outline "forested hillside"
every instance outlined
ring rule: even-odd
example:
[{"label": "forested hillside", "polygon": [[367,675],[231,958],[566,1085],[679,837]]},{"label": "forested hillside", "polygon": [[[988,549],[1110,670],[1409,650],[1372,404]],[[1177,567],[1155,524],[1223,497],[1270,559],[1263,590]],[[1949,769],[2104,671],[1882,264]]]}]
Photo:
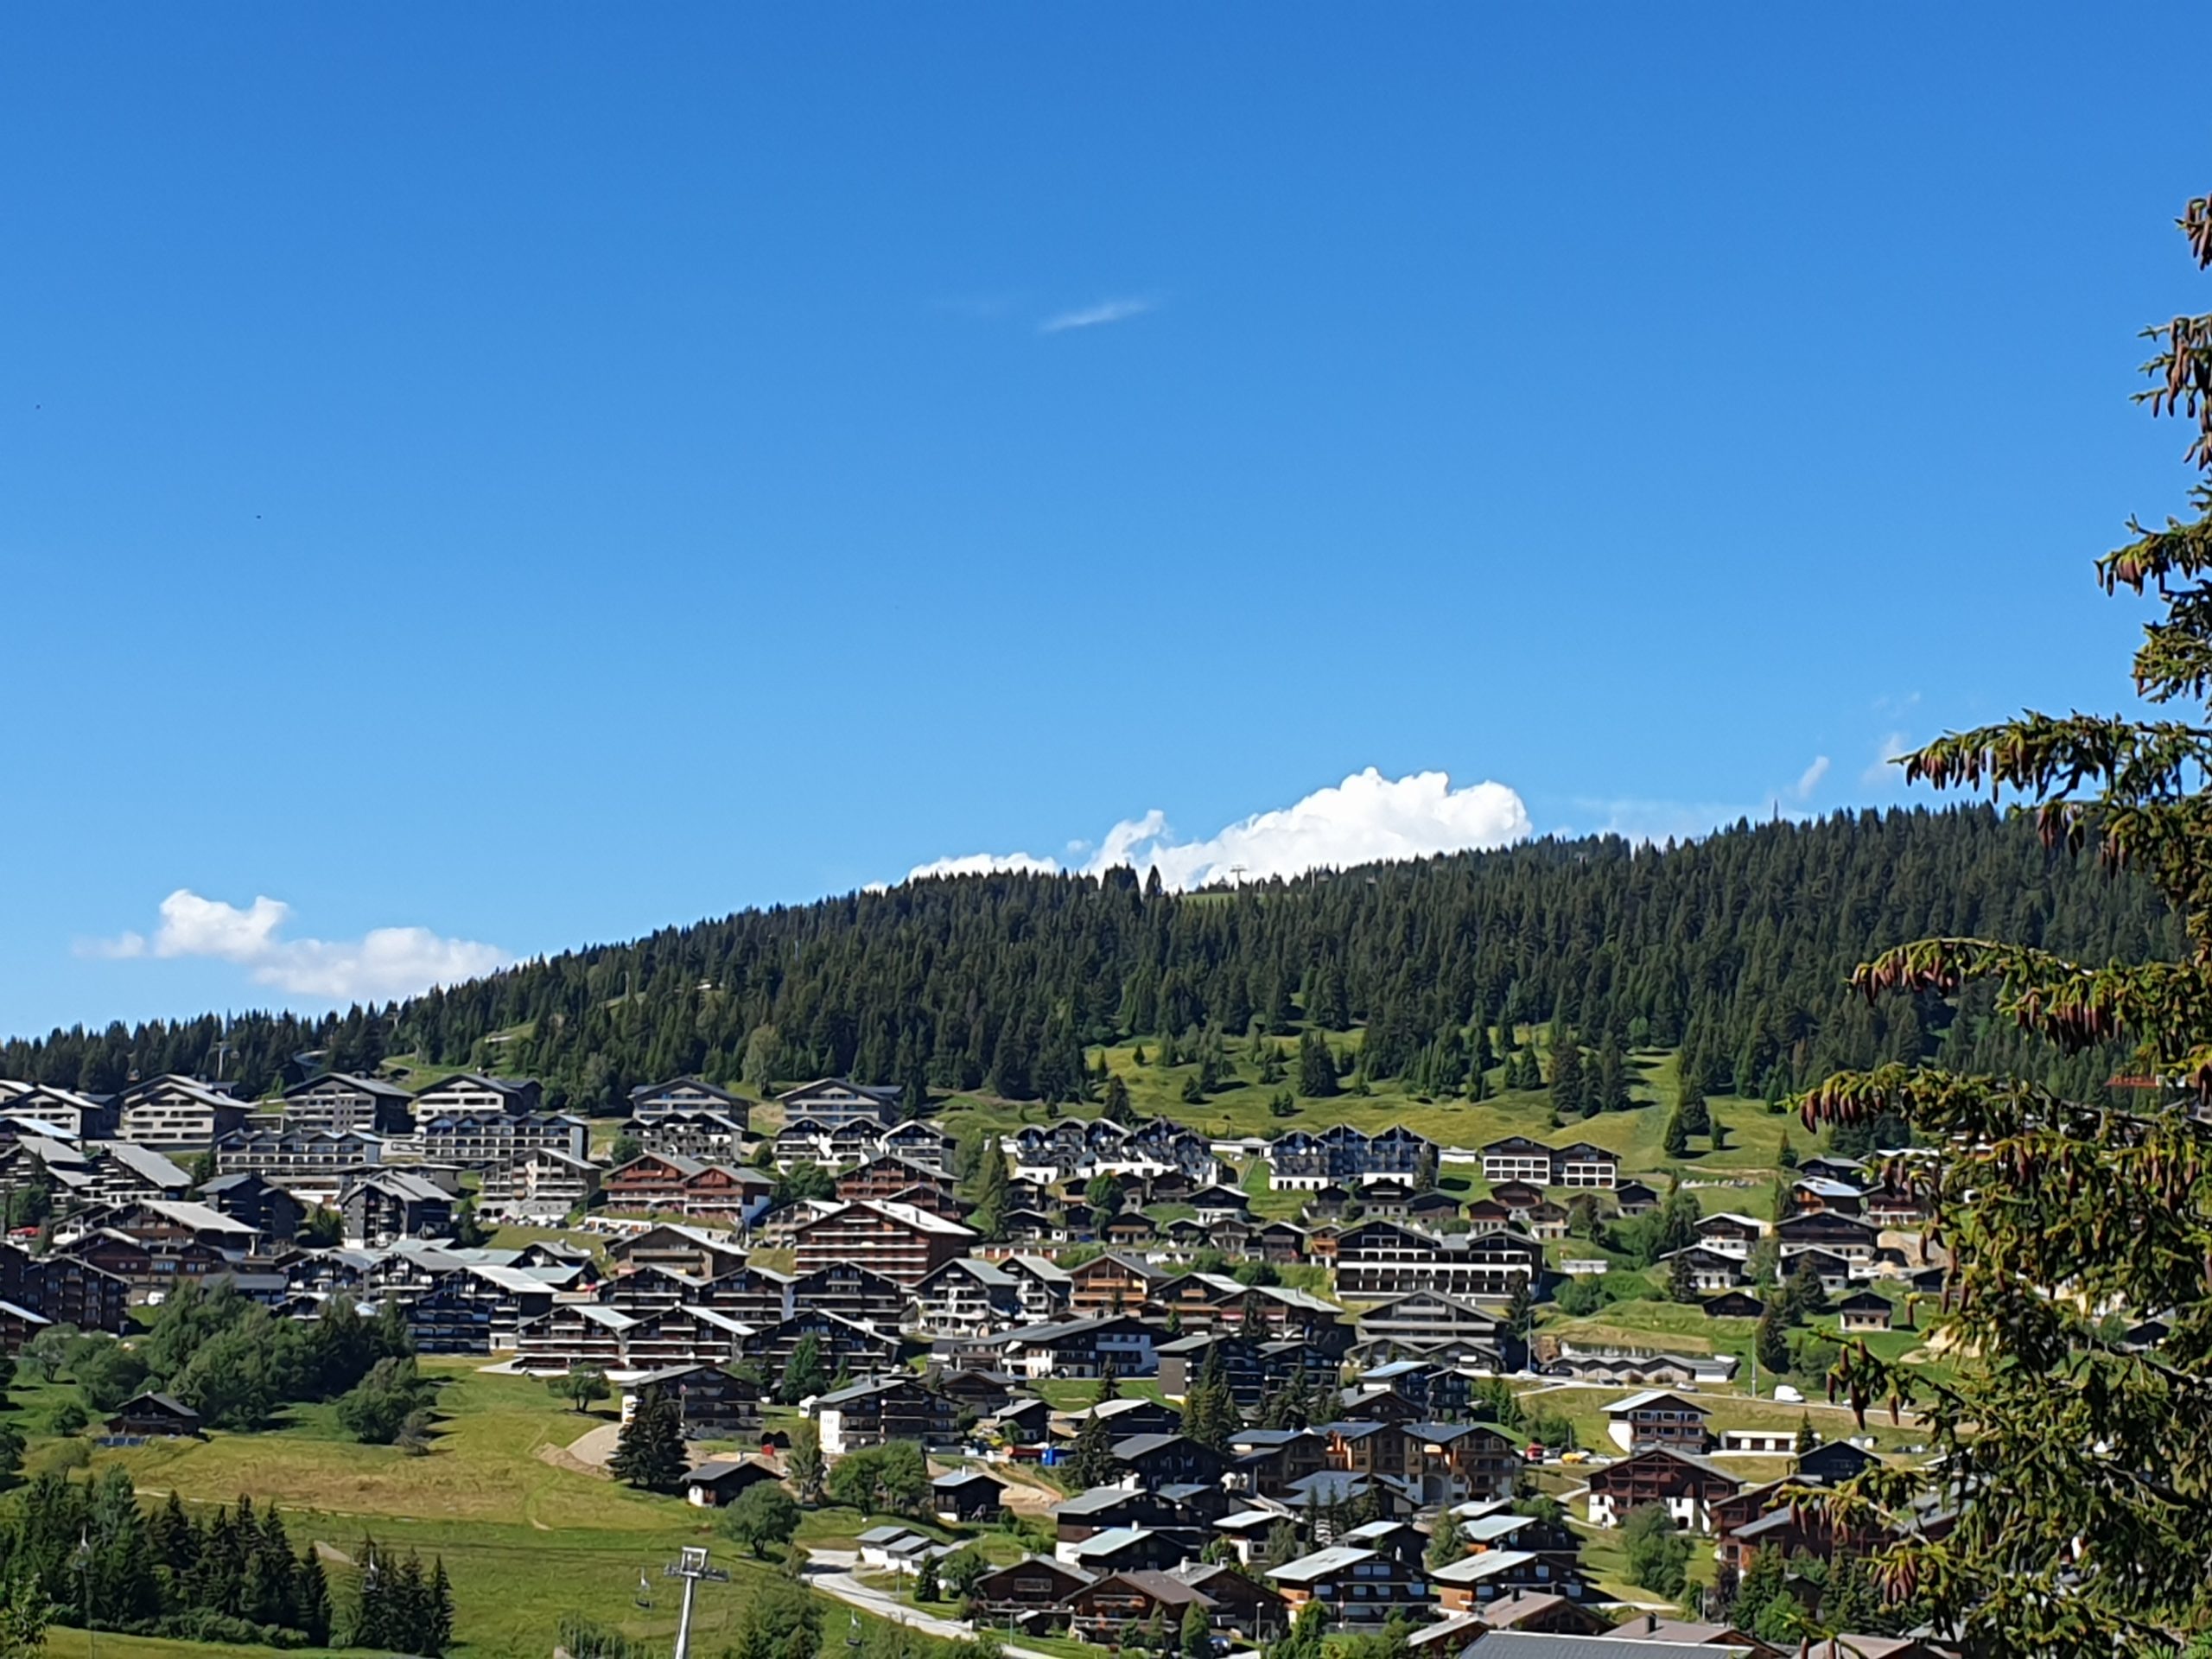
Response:
[{"label": "forested hillside", "polygon": [[[1983,991],[1955,1009],[1935,1000],[1870,1007],[1845,994],[1850,968],[1878,947],[1933,933],[2034,942],[2089,961],[2175,953],[2176,925],[2144,884],[2044,852],[2026,820],[1969,810],[1847,813],[1814,823],[1742,823],[1688,845],[1638,846],[1615,837],[1562,840],[1193,894],[1166,893],[1124,869],[1096,878],[1028,874],[937,880],[664,930],[632,944],[583,949],[382,1009],[317,1018],[255,1014],[229,1022],[227,1071],[257,1093],[305,1052],[358,1070],[395,1054],[543,1077],[550,1098],[579,1109],[613,1103],[633,1083],[690,1071],[724,1083],[830,1073],[1023,1098],[1070,1098],[1084,1089],[1085,1045],[1164,1033],[1192,1043],[1252,1028],[1363,1030],[1360,1065],[1369,1077],[1415,1077],[1423,1092],[1461,1093],[1492,1028],[1564,1019],[1584,1042],[1682,1048],[1685,1068],[1714,1093],[1774,1094],[1847,1066],[1943,1050],[1974,1068],[2050,1070],[2047,1058],[1986,1018]],[[108,1092],[136,1073],[212,1071],[222,1023],[208,1018],[60,1033],[0,1047],[0,1073]],[[2075,1088],[2101,1081],[2105,1058],[2070,1061]]]}]

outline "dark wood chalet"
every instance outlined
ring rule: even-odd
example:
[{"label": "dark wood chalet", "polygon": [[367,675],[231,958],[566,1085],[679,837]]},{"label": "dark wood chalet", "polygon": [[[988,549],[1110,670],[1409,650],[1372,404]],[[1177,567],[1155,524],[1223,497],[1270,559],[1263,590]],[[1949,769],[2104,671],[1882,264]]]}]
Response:
[{"label": "dark wood chalet", "polygon": [[1713,1530],[1712,1505],[1740,1491],[1745,1483],[1735,1475],[1701,1458],[1678,1451],[1656,1447],[1592,1470],[1588,1477],[1587,1518],[1592,1526],[1618,1526],[1630,1510],[1647,1503],[1662,1503],[1682,1530],[1709,1534]]}]

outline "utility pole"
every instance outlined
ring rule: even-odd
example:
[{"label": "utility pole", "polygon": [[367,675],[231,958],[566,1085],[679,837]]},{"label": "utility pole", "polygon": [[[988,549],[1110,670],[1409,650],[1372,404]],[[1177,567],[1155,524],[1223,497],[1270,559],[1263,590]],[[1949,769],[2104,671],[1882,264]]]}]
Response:
[{"label": "utility pole", "polygon": [[729,1573],[709,1567],[709,1552],[703,1547],[685,1547],[680,1550],[679,1560],[664,1567],[664,1576],[683,1580],[683,1586],[678,1629],[672,1659],[689,1659],[696,1588],[700,1580],[728,1581]]}]

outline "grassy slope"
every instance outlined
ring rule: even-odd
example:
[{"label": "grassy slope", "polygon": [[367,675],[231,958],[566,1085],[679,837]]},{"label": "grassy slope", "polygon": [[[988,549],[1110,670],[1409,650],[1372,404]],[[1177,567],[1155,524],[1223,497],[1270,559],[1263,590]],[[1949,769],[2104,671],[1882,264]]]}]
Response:
[{"label": "grassy slope", "polygon": [[[1281,1119],[1270,1114],[1267,1103],[1283,1085],[1261,1085],[1256,1065],[1241,1043],[1231,1047],[1236,1078],[1198,1103],[1185,1103],[1180,1090],[1196,1067],[1135,1064],[1138,1046],[1155,1058],[1157,1044],[1119,1045],[1104,1051],[1109,1069],[1124,1082],[1138,1114],[1160,1115],[1217,1136],[1274,1135],[1292,1128],[1318,1128],[1344,1121],[1371,1131],[1400,1122],[1446,1146],[1473,1147],[1505,1135],[1525,1134],[1558,1141],[1581,1138],[1618,1153],[1632,1173],[1665,1173],[1678,1169],[1687,1179],[1745,1182],[1725,1207],[1740,1207],[1763,1191],[1791,1119],[1768,1113],[1764,1103],[1719,1099],[1713,1106],[1729,1132],[1727,1147],[1719,1153],[1700,1150],[1677,1163],[1665,1159],[1660,1147],[1666,1118],[1676,1086],[1672,1052],[1641,1052],[1634,1057],[1637,1109],[1571,1121],[1556,1130],[1549,1128],[1550,1103],[1545,1091],[1505,1092],[1481,1103],[1414,1095],[1387,1081],[1365,1097],[1346,1094],[1324,1100],[1297,1099],[1294,1116]],[[950,1128],[986,1122],[998,1128],[1096,1114],[1096,1107],[1011,1103],[973,1094],[955,1096],[944,1109]]]},{"label": "grassy slope", "polygon": [[[560,1615],[571,1611],[661,1645],[674,1637],[676,1599],[660,1581],[660,1568],[684,1544],[708,1543],[734,1575],[731,1584],[702,1588],[696,1622],[702,1650],[713,1652],[728,1640],[752,1586],[772,1567],[752,1563],[712,1536],[712,1516],[673,1498],[643,1496],[610,1481],[548,1461],[539,1453],[572,1442],[594,1422],[562,1408],[540,1381],[479,1374],[469,1362],[432,1359],[424,1369],[445,1377],[435,1449],[425,1458],[356,1444],[341,1436],[329,1408],[304,1408],[277,1431],[92,1452],[93,1471],[119,1462],[149,1497],[175,1491],[195,1505],[232,1502],[242,1492],[284,1510],[298,1539],[312,1538],[353,1557],[365,1533],[388,1548],[442,1555],[455,1582],[458,1632],[467,1655],[540,1656],[550,1649]],[[40,1439],[53,1408],[74,1391],[64,1384],[20,1389],[23,1425],[34,1433],[32,1467],[53,1462],[62,1447]],[[119,1659],[246,1651],[101,1635],[99,1651]],[[848,1511],[830,1510],[809,1516],[808,1533],[817,1539],[849,1537],[867,1522]],[[82,1632],[57,1631],[53,1650],[73,1656],[85,1645]],[[654,1584],[654,1608],[632,1605],[641,1573]],[[349,1591],[347,1569],[333,1567],[334,1594],[342,1604]]]}]

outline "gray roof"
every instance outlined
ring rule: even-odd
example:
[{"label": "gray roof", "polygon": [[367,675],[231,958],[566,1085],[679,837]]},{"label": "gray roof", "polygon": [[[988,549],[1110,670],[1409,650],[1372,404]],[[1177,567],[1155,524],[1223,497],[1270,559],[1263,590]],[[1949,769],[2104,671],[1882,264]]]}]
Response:
[{"label": "gray roof", "polygon": [[423,1094],[429,1094],[455,1084],[467,1084],[508,1096],[518,1095],[525,1091],[534,1079],[506,1079],[475,1072],[460,1072],[445,1075],[423,1090]]},{"label": "gray roof", "polygon": [[953,1471],[933,1478],[931,1484],[934,1490],[951,1491],[979,1482],[988,1483],[996,1488],[1003,1489],[1006,1484],[987,1471],[980,1469],[970,1468]]},{"label": "gray roof", "polygon": [[141,1178],[160,1186],[191,1187],[190,1173],[159,1153],[130,1141],[105,1141],[98,1144],[108,1158],[126,1166]]},{"label": "gray roof", "polygon": [[1619,1470],[1629,1464],[1654,1458],[1669,1459],[1694,1469],[1713,1478],[1726,1482],[1739,1489],[1750,1484],[1742,1477],[1706,1459],[1663,1445],[1648,1446],[1593,1471],[1593,1480],[1604,1478],[1609,1471]]},{"label": "gray roof", "polygon": [[1111,1443],[1111,1452],[1116,1458],[1128,1460],[1161,1449],[1185,1438],[1179,1433],[1153,1433],[1130,1435],[1116,1440]]},{"label": "gray roof", "polygon": [[905,1538],[919,1536],[906,1527],[886,1524],[873,1528],[856,1535],[856,1541],[863,1545],[874,1544],[887,1545]]},{"label": "gray roof", "polygon": [[251,1227],[204,1205],[188,1201],[153,1199],[142,1201],[138,1207],[194,1231],[251,1236],[254,1230]]},{"label": "gray roof", "polygon": [[1493,1548],[1470,1554],[1439,1568],[1431,1568],[1428,1577],[1435,1582],[1456,1585],[1471,1585],[1513,1570],[1537,1559],[1533,1553],[1521,1550]]},{"label": "gray roof", "polygon": [[1308,1583],[1374,1558],[1376,1552],[1370,1549],[1335,1545],[1268,1570],[1266,1576],[1281,1582]]},{"label": "gray roof", "polygon": [[[46,1165],[63,1164],[81,1167],[88,1162],[82,1149],[67,1138],[57,1139],[54,1134],[19,1133],[18,1142],[29,1155]],[[7,1120],[20,1130],[32,1127],[37,1120],[16,1117]],[[37,1127],[53,1131],[56,1126],[43,1124]]]},{"label": "gray roof", "polygon": [[742,1473],[751,1472],[760,1478],[776,1479],[780,1478],[772,1465],[754,1456],[740,1456],[709,1459],[690,1470],[684,1477],[685,1483],[709,1485]]},{"label": "gray roof", "polygon": [[1120,1314],[1086,1317],[1070,1320],[1020,1326],[1007,1332],[1000,1340],[1007,1346],[1046,1344],[1072,1339],[1122,1322],[1134,1320],[1135,1315]]},{"label": "gray roof", "polygon": [[957,1273],[965,1274],[984,1287],[998,1289],[1012,1289],[1017,1287],[1016,1280],[994,1263],[978,1257],[964,1256],[953,1259],[928,1276],[931,1279]]},{"label": "gray roof", "polygon": [[391,1196],[416,1202],[453,1202],[452,1195],[423,1178],[398,1170],[386,1170],[357,1178],[346,1190],[340,1199],[341,1205],[351,1200],[355,1194],[372,1190],[380,1191]]},{"label": "gray roof", "polygon": [[1726,1659],[1726,1656],[1748,1656],[1754,1649],[1740,1645],[1688,1644],[1670,1642],[1652,1642],[1611,1636],[1560,1636],[1515,1631],[1492,1631],[1478,1637],[1468,1651],[1478,1659]]},{"label": "gray roof", "polygon": [[373,1096],[400,1101],[410,1100],[412,1096],[405,1088],[385,1080],[357,1074],[325,1072],[285,1089],[283,1092],[283,1097],[289,1099],[327,1083],[343,1084]]},{"label": "gray roof", "polygon": [[893,1376],[868,1378],[839,1389],[824,1393],[817,1397],[817,1407],[836,1406],[910,1385],[921,1387],[921,1380],[908,1374]]},{"label": "gray roof", "polygon": [[1090,1488],[1064,1499],[1052,1506],[1051,1513],[1056,1516],[1084,1516],[1113,1509],[1126,1501],[1148,1499],[1152,1495],[1131,1487],[1108,1485]]},{"label": "gray roof", "polygon": [[1408,1484],[1395,1477],[1376,1476],[1336,1469],[1324,1469],[1290,1483],[1290,1490],[1302,1503],[1310,1495],[1323,1503],[1345,1500],[1364,1492],[1371,1484],[1409,1497]]},{"label": "gray roof", "polygon": [[1088,1538],[1065,1546],[1078,1555],[1109,1555],[1152,1535],[1150,1529],[1140,1527],[1119,1527],[1102,1530]]},{"label": "gray roof", "polygon": [[124,1402],[117,1414],[130,1412],[135,1408],[150,1406],[169,1414],[196,1419],[199,1414],[172,1395],[157,1391],[145,1391]]}]

